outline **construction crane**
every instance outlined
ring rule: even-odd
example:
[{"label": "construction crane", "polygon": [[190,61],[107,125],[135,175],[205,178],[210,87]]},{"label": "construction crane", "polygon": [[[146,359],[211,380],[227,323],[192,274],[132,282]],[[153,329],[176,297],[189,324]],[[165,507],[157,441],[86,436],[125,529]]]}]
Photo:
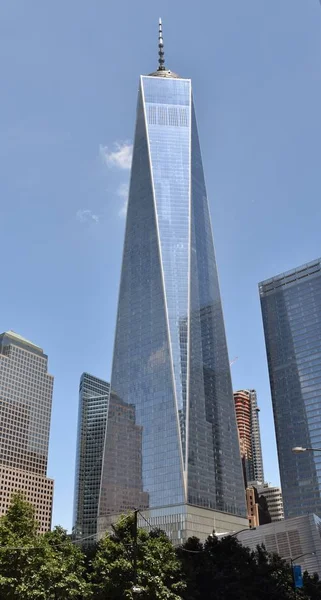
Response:
[{"label": "construction crane", "polygon": [[235,358],[234,356],[234,358],[230,363],[230,368],[238,359],[237,355]]}]

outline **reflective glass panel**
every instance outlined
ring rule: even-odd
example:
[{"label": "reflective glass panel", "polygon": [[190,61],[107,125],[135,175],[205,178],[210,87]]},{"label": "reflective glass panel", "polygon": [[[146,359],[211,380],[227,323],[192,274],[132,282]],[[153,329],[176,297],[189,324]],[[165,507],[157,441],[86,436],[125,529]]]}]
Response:
[{"label": "reflective glass panel", "polygon": [[259,287],[270,377],[277,443],[285,516],[292,517],[309,513],[321,514],[321,452],[296,454],[291,451],[294,446],[311,447],[321,447],[321,262],[318,260],[261,283]]}]

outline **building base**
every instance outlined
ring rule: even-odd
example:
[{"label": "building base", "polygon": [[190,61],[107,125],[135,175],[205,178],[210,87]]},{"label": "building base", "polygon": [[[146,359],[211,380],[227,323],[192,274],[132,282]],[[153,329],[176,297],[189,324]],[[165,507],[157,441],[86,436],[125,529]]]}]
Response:
[{"label": "building base", "polygon": [[306,570],[312,575],[316,572],[321,577],[321,519],[314,514],[296,517],[274,522],[260,526],[252,530],[244,531],[237,536],[238,539],[243,545],[255,550],[257,546],[263,544],[268,552],[276,553],[290,563],[291,559],[299,557],[296,561],[302,568],[302,573]]},{"label": "building base", "polygon": [[45,533],[51,529],[52,512],[54,481],[44,475],[11,467],[0,464],[0,518],[6,514],[11,502],[12,496],[19,492],[23,492],[26,501],[33,505],[35,512],[35,518],[39,526],[38,532],[42,534]]},{"label": "building base", "polygon": [[[249,526],[247,518],[228,513],[221,512],[192,505],[183,504],[172,506],[143,510],[138,514],[138,526],[145,529],[162,529],[168,536],[175,545],[181,545],[189,538],[193,536],[199,538],[203,543],[209,535],[223,533],[236,532]],[[98,517],[98,538],[102,537],[118,519],[119,515],[110,517]]]}]

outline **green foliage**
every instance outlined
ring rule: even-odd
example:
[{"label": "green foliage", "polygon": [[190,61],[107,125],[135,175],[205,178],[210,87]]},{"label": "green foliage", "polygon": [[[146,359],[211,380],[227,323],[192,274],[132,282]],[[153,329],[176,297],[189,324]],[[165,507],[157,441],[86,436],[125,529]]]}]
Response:
[{"label": "green foliage", "polygon": [[99,543],[96,556],[93,562],[93,571],[92,576],[93,592],[95,600],[133,599],[138,597],[142,600],[178,600],[182,598],[181,593],[184,589],[185,585],[182,579],[180,565],[175,553],[173,546],[163,531],[155,531],[148,533],[143,530],[138,530],[137,539],[137,585],[140,590],[140,594],[134,593],[134,555],[135,551],[134,536],[134,520],[133,516],[122,518],[114,528],[114,535],[106,537]]},{"label": "green foliage", "polygon": [[[184,546],[176,550],[165,534],[159,530],[147,531],[138,529],[136,539],[134,516],[122,517],[115,526],[113,535],[106,535],[98,544],[82,549],[72,541],[64,529],[57,527],[51,532],[39,535],[33,507],[25,501],[22,494],[17,494],[13,499],[7,514],[0,519],[0,600],[127,600],[208,600],[321,600],[321,583],[317,575],[311,576],[304,574],[304,589],[294,592],[290,566],[278,556],[267,553],[264,547],[258,547],[254,552],[240,544],[234,536],[227,536],[219,540],[216,536],[210,536],[203,544],[196,538],[189,539]],[[138,559],[136,583],[140,593],[134,591],[134,556]]]},{"label": "green foliage", "polygon": [[89,587],[84,578],[84,556],[80,548],[74,544],[64,529],[60,527],[56,527],[52,532],[45,534],[44,539],[46,550],[46,560],[42,566],[39,579],[46,593],[44,597],[49,599],[60,600],[75,599],[89,597]]},{"label": "green foliage", "polygon": [[[289,565],[277,555],[269,554],[264,547],[257,547],[255,552],[241,545],[235,537],[227,536],[219,540],[216,536],[212,536],[202,545],[197,538],[190,538],[183,547],[176,551],[181,560],[187,584],[186,590],[183,594],[184,600],[295,600],[321,599],[320,589],[321,585],[316,577],[312,578],[305,574],[304,589],[294,592],[291,569]],[[312,589],[317,595],[309,595]]]},{"label": "green foliage", "polygon": [[52,600],[78,599],[87,597],[89,589],[83,577],[83,556],[81,550],[73,545],[63,528],[57,528],[52,532],[42,535],[37,534],[38,525],[34,517],[34,511],[31,505],[25,501],[22,494],[18,494],[13,497],[11,505],[6,515],[0,519],[0,600]]},{"label": "green foliage", "polygon": [[18,536],[22,540],[30,540],[36,537],[38,528],[38,524],[35,519],[35,510],[32,505],[25,501],[24,496],[22,492],[18,492],[13,497],[6,515],[1,518],[0,533],[1,546],[7,534],[8,535]]},{"label": "green foliage", "polygon": [[321,583],[319,577],[316,573],[312,576],[310,576],[306,571],[303,576],[304,586],[304,590],[310,600],[319,600],[321,597]]}]

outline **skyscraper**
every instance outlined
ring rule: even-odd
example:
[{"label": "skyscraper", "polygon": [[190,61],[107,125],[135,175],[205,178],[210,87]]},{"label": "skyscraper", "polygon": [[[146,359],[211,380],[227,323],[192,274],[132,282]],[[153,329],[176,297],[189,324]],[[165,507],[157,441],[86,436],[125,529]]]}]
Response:
[{"label": "skyscraper", "polygon": [[[229,363],[208,204],[190,80],[182,78],[165,68],[162,31],[160,23],[159,42],[159,66],[157,71],[140,79],[133,155],[111,382],[111,387],[117,398],[135,409],[131,413],[141,432],[141,449],[131,458],[137,460],[136,473],[141,473],[141,481],[136,481],[137,490],[143,490],[141,501],[151,523],[166,528],[174,539],[182,539],[193,522],[200,536],[211,533],[215,521],[227,530],[227,521],[233,528],[246,525],[245,499]],[[124,476],[121,470],[111,468],[110,453],[128,452],[128,439],[123,435],[114,440],[110,433],[114,426],[111,411],[108,417],[99,513],[100,528],[105,527],[111,514],[134,508],[133,482]],[[115,507],[106,486],[118,489],[119,505]]]},{"label": "skyscraper", "polygon": [[83,373],[80,380],[79,393],[78,425],[76,459],[74,501],[73,534],[77,537],[95,541],[95,535],[97,531],[97,517],[101,475],[104,444],[110,389],[110,384],[87,373]]},{"label": "skyscraper", "polygon": [[321,447],[321,260],[319,259],[260,283],[259,287],[269,370],[277,443],[285,517],[292,517],[312,513],[321,516],[321,453],[293,454],[291,450],[294,446],[312,447]]},{"label": "skyscraper", "polygon": [[20,491],[24,492],[26,498],[35,508],[35,515],[42,533],[49,530],[51,525],[53,493],[54,481],[46,477],[53,387],[53,378],[47,371],[48,358],[41,348],[12,331],[0,334],[0,517],[6,513],[13,493]]},{"label": "skyscraper", "polygon": [[264,475],[262,454],[259,419],[259,410],[257,402],[257,395],[255,390],[239,390],[234,393],[234,398],[241,454],[243,465],[245,484],[256,481],[264,482]]}]

